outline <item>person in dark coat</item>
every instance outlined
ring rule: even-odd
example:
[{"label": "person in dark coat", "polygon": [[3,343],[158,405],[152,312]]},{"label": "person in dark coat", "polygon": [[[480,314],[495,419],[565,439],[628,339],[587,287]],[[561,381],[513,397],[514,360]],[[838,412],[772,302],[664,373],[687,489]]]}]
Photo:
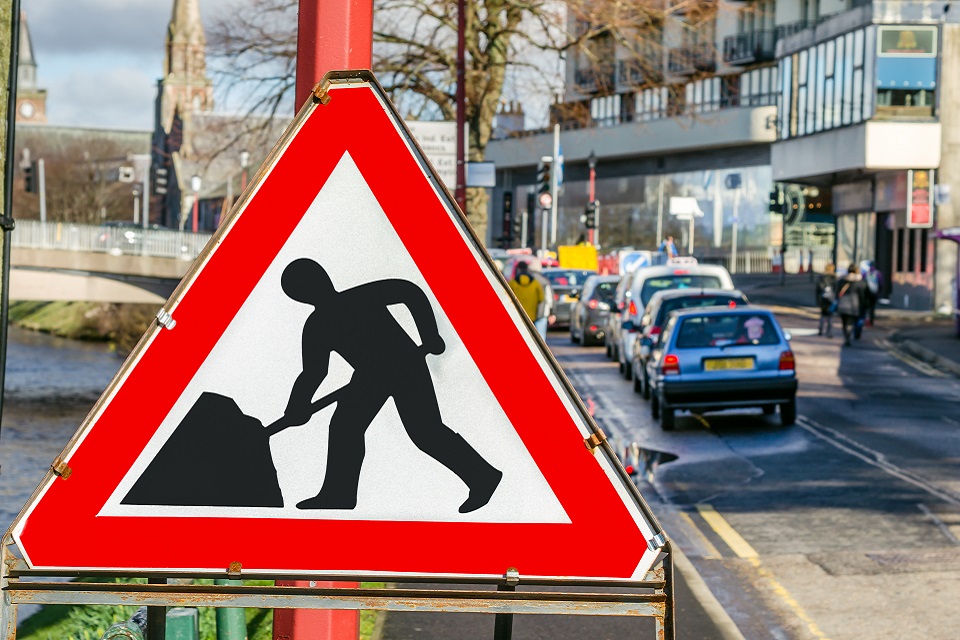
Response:
[{"label": "person in dark coat", "polygon": [[862,311],[865,307],[865,292],[866,286],[856,264],[850,264],[846,276],[838,282],[840,288],[838,293],[837,310],[841,317],[845,342],[846,347],[851,345],[851,336],[860,339]]},{"label": "person in dark coat", "polygon": [[836,306],[838,289],[838,282],[836,277],[834,264],[828,263],[825,268],[824,274],[818,279],[816,291],[816,300],[821,312],[818,331],[818,335],[825,335],[829,338],[832,338],[832,323],[833,315],[836,310]]}]

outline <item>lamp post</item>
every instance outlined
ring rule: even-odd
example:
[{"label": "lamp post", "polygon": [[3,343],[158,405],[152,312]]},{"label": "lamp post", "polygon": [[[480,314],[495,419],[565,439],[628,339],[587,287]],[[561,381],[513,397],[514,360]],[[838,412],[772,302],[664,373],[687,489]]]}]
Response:
[{"label": "lamp post", "polygon": [[202,185],[201,176],[195,175],[191,179],[191,187],[194,197],[192,211],[192,232],[197,234],[198,230],[199,193]]},{"label": "lamp post", "polygon": [[[589,175],[589,202],[592,204],[596,199],[595,187],[596,173],[596,166],[597,158],[595,153],[592,149],[588,157]],[[595,229],[588,229],[588,243],[595,246]]]},{"label": "lamp post", "polygon": [[244,149],[239,155],[239,159],[242,171],[241,174],[241,185],[240,187],[241,193],[245,190],[247,183],[247,170],[249,166],[250,158],[250,153]]},{"label": "lamp post", "polygon": [[140,193],[138,189],[132,189],[133,203],[133,224],[139,224],[139,197]]}]

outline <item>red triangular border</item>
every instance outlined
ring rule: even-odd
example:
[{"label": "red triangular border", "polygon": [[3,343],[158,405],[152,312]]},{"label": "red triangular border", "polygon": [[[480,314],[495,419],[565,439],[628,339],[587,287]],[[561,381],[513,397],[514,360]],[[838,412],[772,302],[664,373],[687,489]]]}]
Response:
[{"label": "red triangular border", "polygon": [[[542,367],[518,331],[480,263],[460,235],[458,214],[451,214],[398,131],[392,107],[379,99],[377,85],[331,85],[329,104],[315,106],[272,169],[264,173],[256,191],[171,311],[177,327],[156,333],[69,456],[70,479],[52,478],[15,526],[17,542],[32,567],[97,569],[222,571],[232,562],[241,562],[244,571],[336,574],[501,575],[511,566],[527,576],[631,579],[648,548],[641,528],[597,460],[583,445],[583,435]],[[344,152],[348,151],[570,519],[571,524],[516,524],[97,516],[316,197]],[[617,553],[602,553],[599,541],[617,539]]]}]

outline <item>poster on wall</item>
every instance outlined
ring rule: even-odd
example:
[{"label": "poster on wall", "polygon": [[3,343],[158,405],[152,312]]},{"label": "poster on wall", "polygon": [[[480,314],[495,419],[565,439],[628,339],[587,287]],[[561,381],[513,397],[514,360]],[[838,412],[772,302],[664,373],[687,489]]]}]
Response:
[{"label": "poster on wall", "polygon": [[934,180],[934,170],[909,170],[908,174],[907,207],[907,228],[933,228],[933,216],[932,187]]}]

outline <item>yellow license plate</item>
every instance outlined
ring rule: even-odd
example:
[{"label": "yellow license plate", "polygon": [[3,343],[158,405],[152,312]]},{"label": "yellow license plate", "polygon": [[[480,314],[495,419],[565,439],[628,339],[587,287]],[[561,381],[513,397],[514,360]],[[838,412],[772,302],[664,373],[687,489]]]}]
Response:
[{"label": "yellow license plate", "polygon": [[704,361],[704,371],[730,370],[748,370],[754,368],[754,363],[752,358],[728,358],[724,359],[712,359]]}]

